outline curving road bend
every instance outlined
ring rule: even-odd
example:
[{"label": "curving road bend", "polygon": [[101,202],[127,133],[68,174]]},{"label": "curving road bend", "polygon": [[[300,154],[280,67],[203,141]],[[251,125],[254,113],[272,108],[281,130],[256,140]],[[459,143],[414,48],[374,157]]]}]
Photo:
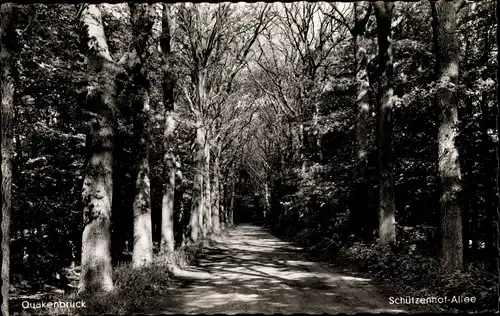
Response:
[{"label": "curving road bend", "polygon": [[186,270],[173,271],[180,282],[162,298],[162,307],[169,306],[161,313],[210,314],[262,313],[266,314],[279,313],[285,314],[294,313],[307,313],[311,314],[328,313],[388,312],[392,313],[405,312],[396,306],[390,306],[388,298],[380,294],[370,280],[339,274],[305,257],[304,250],[277,238],[263,228],[251,225],[241,225],[229,232],[229,236],[217,239],[213,245],[204,249],[196,265]]}]

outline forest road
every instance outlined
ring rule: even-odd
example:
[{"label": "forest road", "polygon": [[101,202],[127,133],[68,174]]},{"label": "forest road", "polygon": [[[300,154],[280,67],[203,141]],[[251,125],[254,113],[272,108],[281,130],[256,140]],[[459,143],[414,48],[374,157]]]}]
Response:
[{"label": "forest road", "polygon": [[388,312],[393,313],[404,312],[399,305],[389,305],[389,298],[380,294],[370,280],[339,274],[317,262],[308,260],[303,249],[281,240],[263,228],[247,224],[238,226],[226,236],[216,239],[214,244],[204,249],[200,255],[197,264],[186,269],[174,272],[179,282],[163,299],[163,305],[167,309],[160,312],[167,314],[174,313],[190,314],[195,313],[217,314],[254,313],[272,314],[305,313],[313,314],[326,313]]}]

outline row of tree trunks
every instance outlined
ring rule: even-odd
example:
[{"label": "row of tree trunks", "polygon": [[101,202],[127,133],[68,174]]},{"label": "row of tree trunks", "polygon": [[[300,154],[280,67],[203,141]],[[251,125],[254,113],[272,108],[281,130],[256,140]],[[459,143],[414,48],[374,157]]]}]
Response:
[{"label": "row of tree trunks", "polygon": [[212,135],[213,131],[211,126],[207,126],[205,117],[207,109],[208,96],[206,83],[207,77],[207,69],[205,69],[202,61],[197,59],[194,63],[197,63],[191,77],[195,89],[190,94],[186,89],[184,92],[195,118],[196,134],[193,146],[193,159],[195,163],[195,169],[190,218],[188,226],[183,235],[182,246],[196,243],[200,237],[205,238],[213,234],[219,234],[220,231],[232,225],[232,217],[228,211],[230,212],[230,208],[220,201],[224,198],[223,185],[221,182],[221,165],[220,161],[221,153],[221,148],[220,139]]},{"label": "row of tree trunks", "polygon": [[379,77],[379,105],[377,111],[377,138],[380,179],[379,188],[379,241],[381,245],[388,245],[395,242],[396,237],[395,222],[394,180],[392,166],[392,122],[391,115],[393,104],[393,58],[391,33],[391,26],[392,14],[394,3],[389,2],[377,1],[374,5],[377,24],[377,30],[379,53],[378,73]]},{"label": "row of tree trunks", "polygon": [[2,250],[2,268],[1,272],[2,282],[2,303],[1,310],[3,315],[9,315],[9,309],[8,305],[9,295],[10,246],[10,223],[12,194],[12,161],[14,154],[13,128],[14,114],[14,96],[15,90],[14,73],[13,75],[15,65],[14,60],[15,56],[13,50],[8,46],[14,43],[13,6],[12,4],[2,4],[0,7],[0,21],[1,50],[0,54],[1,82],[1,146],[1,155],[2,159],[1,163],[2,181],[1,187],[2,203],[2,242],[1,246]]},{"label": "row of tree trunks", "polygon": [[84,31],[82,36],[88,48],[90,82],[87,99],[88,107],[87,112],[90,118],[90,129],[87,139],[88,159],[82,194],[83,201],[84,227],[82,239],[82,269],[79,288],[80,292],[93,291],[109,291],[113,288],[110,249],[111,238],[110,231],[113,184],[113,157],[117,102],[116,98],[123,85],[119,84],[118,76],[125,72],[125,66],[129,67],[138,89],[137,93],[138,97],[134,102],[135,108],[139,113],[134,123],[138,139],[137,154],[136,196],[133,203],[134,223],[133,264],[137,266],[152,260],[151,211],[149,173],[149,82],[141,70],[144,62],[143,54],[147,45],[147,40],[153,24],[154,8],[145,4],[130,4],[134,41],[133,45],[134,53],[127,53],[120,62],[115,62],[111,56],[106,39],[99,6],[84,4],[81,13],[81,18]]}]

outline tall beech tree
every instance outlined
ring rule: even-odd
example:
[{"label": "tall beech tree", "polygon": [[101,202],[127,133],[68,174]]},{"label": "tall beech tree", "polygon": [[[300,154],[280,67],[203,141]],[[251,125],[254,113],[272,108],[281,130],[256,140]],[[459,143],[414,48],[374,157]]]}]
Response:
[{"label": "tall beech tree", "polygon": [[368,119],[370,115],[369,80],[368,79],[368,65],[369,61],[368,54],[368,40],[365,35],[366,28],[372,9],[372,3],[362,2],[354,2],[354,16],[355,18],[354,25],[351,31],[355,45],[355,70],[357,86],[357,96],[356,100],[357,110],[356,137],[358,146],[357,155],[360,162],[361,176],[368,163],[368,146],[367,141],[368,131]]},{"label": "tall beech tree", "polygon": [[380,178],[379,191],[379,241],[381,245],[387,245],[396,241],[394,182],[392,159],[392,110],[394,101],[393,80],[393,52],[391,34],[392,32],[391,25],[394,3],[390,2],[376,1],[374,5],[377,24],[378,54],[378,73],[379,83],[377,117],[377,140]]},{"label": "tall beech tree", "polygon": [[173,145],[175,126],[176,122],[173,117],[174,107],[174,95],[175,77],[173,69],[173,55],[171,49],[171,42],[173,25],[172,6],[164,3],[162,10],[162,31],[160,41],[160,45],[163,58],[163,77],[162,81],[163,91],[164,117],[164,133],[163,138],[164,156],[163,160],[164,168],[164,184],[162,202],[161,233],[161,238],[160,247],[163,252],[173,252],[175,243],[174,236],[174,212],[176,169],[176,163]]},{"label": "tall beech tree", "polygon": [[350,22],[351,18],[339,9],[336,4],[331,4],[335,12],[325,14],[332,17],[336,22],[341,24],[346,27],[351,35],[354,49],[353,69],[356,81],[357,95],[356,101],[357,115],[356,129],[357,151],[357,157],[360,162],[360,168],[364,168],[368,163],[368,146],[367,137],[369,133],[368,128],[368,120],[370,112],[370,99],[369,92],[368,69],[369,60],[368,51],[368,40],[365,33],[373,6],[372,2],[363,1],[353,2],[351,13],[353,22]]},{"label": "tall beech tree", "polygon": [[113,289],[110,249],[111,238],[110,233],[111,209],[113,186],[113,156],[117,86],[116,81],[119,70],[117,63],[113,60],[110,54],[103,26],[99,5],[84,5],[81,15],[83,26],[83,38],[88,49],[89,87],[87,99],[88,107],[90,132],[87,137],[88,162],[84,180],[82,197],[83,201],[84,228],[82,237],[81,274],[79,289],[81,292],[90,291],[109,291]]},{"label": "tall beech tree", "polygon": [[151,120],[150,115],[150,100],[149,91],[151,84],[148,77],[148,70],[144,66],[148,54],[144,54],[147,49],[147,43],[150,36],[153,25],[155,13],[155,6],[147,4],[129,3],[134,40],[133,45],[138,57],[138,61],[133,70],[133,77],[135,88],[133,102],[136,113],[134,120],[135,135],[137,139],[136,168],[136,181],[135,185],[136,193],[133,203],[133,209],[134,219],[133,223],[134,235],[134,239],[132,259],[134,266],[140,266],[152,262],[153,252],[151,212],[150,173],[149,157],[150,139],[149,125]]},{"label": "tall beech tree", "polygon": [[373,7],[372,2],[362,1],[353,3],[352,9],[348,15],[338,8],[336,3],[331,5],[334,10],[330,15],[333,19],[347,28],[351,34],[354,51],[353,66],[357,94],[356,99],[356,157],[357,161],[356,180],[357,182],[355,187],[351,193],[354,204],[350,210],[349,215],[350,226],[356,232],[360,232],[367,240],[371,235],[369,220],[363,221],[359,220],[360,216],[365,216],[364,212],[368,209],[366,204],[368,189],[366,180],[367,176],[366,172],[368,165],[368,155],[370,150],[368,141],[370,132],[369,124],[370,110],[370,84],[368,78],[368,66],[371,61],[371,57],[368,52],[369,46],[369,40],[366,36],[366,31]]},{"label": "tall beech tree", "polygon": [[441,222],[440,226],[441,240],[441,262],[443,271],[451,272],[461,269],[463,265],[462,215],[462,211],[459,200],[459,196],[462,190],[462,180],[458,149],[456,145],[458,119],[457,98],[457,87],[459,72],[460,53],[457,32],[457,11],[464,1],[431,1],[431,8],[434,31],[434,40],[438,77],[436,96],[436,106],[439,113],[438,146],[438,168],[441,185],[440,205],[441,209]]}]

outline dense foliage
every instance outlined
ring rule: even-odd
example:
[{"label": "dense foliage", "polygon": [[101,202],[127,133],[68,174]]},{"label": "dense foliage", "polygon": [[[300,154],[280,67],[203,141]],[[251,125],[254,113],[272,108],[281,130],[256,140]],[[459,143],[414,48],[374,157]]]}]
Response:
[{"label": "dense foliage", "polygon": [[[322,254],[326,259],[356,266],[359,272],[390,279],[399,291],[426,294],[439,294],[437,288],[446,288],[449,293],[467,292],[485,300],[477,310],[494,310],[495,283],[493,277],[497,254],[497,204],[495,148],[498,144],[496,84],[498,52],[494,1],[485,0],[476,2],[465,1],[457,15],[460,64],[457,91],[458,125],[457,140],[463,187],[460,197],[463,227],[464,269],[451,277],[439,270],[440,180],[438,170],[438,143],[439,113],[435,105],[437,79],[431,8],[428,2],[396,2],[392,15],[393,84],[392,137],[396,239],[389,252],[378,247],[379,172],[377,144],[377,104],[380,100],[376,17],[369,11],[365,29],[370,108],[366,123],[368,156],[366,168],[360,173],[356,133],[358,88],[356,51],[358,47],[351,28],[356,18],[350,4],[304,3],[257,5],[173,4],[172,51],[168,58],[169,73],[175,78],[173,118],[176,122],[170,147],[175,161],[174,233],[176,249],[185,245],[199,194],[208,206],[200,206],[201,230],[216,209],[221,222],[230,227],[233,209],[235,221],[256,220]],[[93,100],[89,100],[88,47],[82,38],[81,5],[59,4],[17,5],[15,28],[16,34],[14,156],[12,162],[11,284],[14,292],[48,291],[50,287],[68,288],[69,280],[60,280],[63,272],[80,264],[84,223],[82,213],[82,189],[89,159],[90,112]],[[138,143],[136,98],[139,84],[132,70],[116,80],[123,84],[118,96],[114,145],[111,241],[113,265],[130,261],[134,243],[134,198],[137,193],[136,183]],[[142,67],[149,83],[149,154],[152,236],[155,254],[159,253],[161,237],[162,200],[167,180],[165,174],[165,60],[159,47],[162,4],[158,6]],[[112,58],[119,61],[139,35],[131,25],[128,4],[101,5],[103,24]],[[211,185],[208,194],[196,191],[198,178]],[[205,129],[206,146],[196,140],[201,127]],[[401,281],[397,275],[408,275]]]}]

